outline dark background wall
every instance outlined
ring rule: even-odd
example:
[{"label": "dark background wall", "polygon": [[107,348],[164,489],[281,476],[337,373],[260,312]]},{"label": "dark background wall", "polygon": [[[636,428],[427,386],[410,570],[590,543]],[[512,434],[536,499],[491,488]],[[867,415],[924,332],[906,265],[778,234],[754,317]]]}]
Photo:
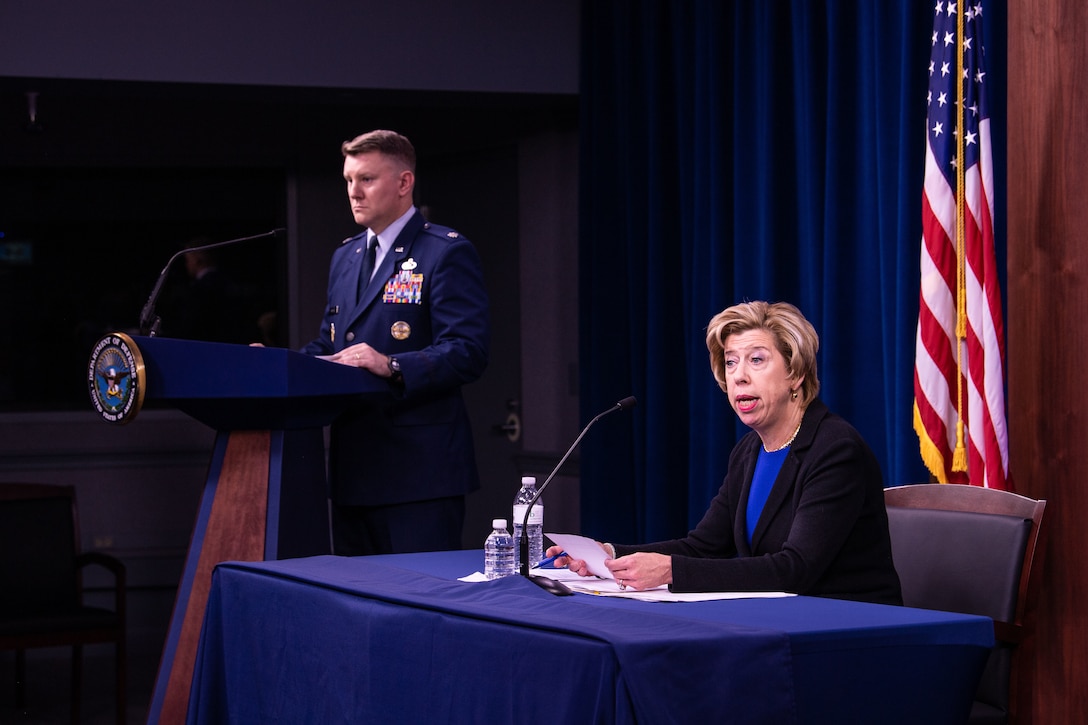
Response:
[{"label": "dark background wall", "polygon": [[529,93],[574,93],[577,85],[578,3],[571,0],[504,3],[493,0],[464,0],[453,4],[422,0],[384,3],[373,0],[343,0],[308,4],[243,0],[226,5],[210,0],[176,3],[155,0],[138,4],[113,0],[91,4],[60,0],[6,3],[0,11],[0,68],[5,76],[120,80],[319,88],[471,91]]}]

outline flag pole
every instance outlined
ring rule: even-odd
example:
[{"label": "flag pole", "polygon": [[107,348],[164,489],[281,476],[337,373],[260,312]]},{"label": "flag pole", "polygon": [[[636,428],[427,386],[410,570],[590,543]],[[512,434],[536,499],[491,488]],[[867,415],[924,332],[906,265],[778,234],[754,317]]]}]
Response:
[{"label": "flag pole", "polygon": [[957,60],[956,145],[956,234],[957,256],[957,321],[956,325],[957,371],[957,402],[956,445],[953,453],[952,472],[966,472],[968,468],[963,425],[964,396],[963,385],[964,365],[963,356],[967,332],[966,289],[965,178],[965,110],[964,18],[963,1],[957,5],[957,35],[955,44]]}]

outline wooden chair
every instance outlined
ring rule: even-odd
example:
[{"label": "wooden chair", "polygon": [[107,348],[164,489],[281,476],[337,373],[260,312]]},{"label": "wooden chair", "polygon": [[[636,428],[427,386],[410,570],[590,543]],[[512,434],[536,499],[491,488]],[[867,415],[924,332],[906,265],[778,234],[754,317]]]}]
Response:
[{"label": "wooden chair", "polygon": [[957,484],[918,484],[885,489],[895,567],[900,575],[905,606],[984,615],[994,619],[996,644],[981,680],[971,714],[970,723],[1031,722],[1031,663],[1034,657],[1033,618],[1041,576],[1041,526],[1046,503],[1003,491]]},{"label": "wooden chair", "polygon": [[[81,553],[74,487],[0,482],[0,649],[14,649],[16,658],[16,705],[20,710],[25,707],[26,649],[72,645],[71,686],[71,722],[79,723],[82,682],[82,647],[87,644],[112,642],[115,646],[117,723],[124,724],[126,707],[125,680],[125,568],[116,558],[97,552]],[[114,605],[113,611],[83,604],[82,571],[91,564],[105,566],[113,575]]]}]

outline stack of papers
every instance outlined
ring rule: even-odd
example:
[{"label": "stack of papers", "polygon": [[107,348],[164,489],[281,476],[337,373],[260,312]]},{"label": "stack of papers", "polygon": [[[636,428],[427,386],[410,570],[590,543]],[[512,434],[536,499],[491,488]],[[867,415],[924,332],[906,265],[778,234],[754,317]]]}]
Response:
[{"label": "stack of papers", "polygon": [[[788,597],[794,595],[784,592],[717,592],[673,593],[664,585],[653,589],[638,591],[628,588],[621,589],[605,565],[607,554],[595,540],[586,537],[570,534],[547,533],[546,535],[573,558],[585,561],[592,576],[583,577],[566,569],[532,569],[533,574],[561,581],[575,592],[597,596],[608,596],[649,601],[688,602],[732,599]],[[463,581],[486,581],[486,577],[479,572],[459,579]]]}]

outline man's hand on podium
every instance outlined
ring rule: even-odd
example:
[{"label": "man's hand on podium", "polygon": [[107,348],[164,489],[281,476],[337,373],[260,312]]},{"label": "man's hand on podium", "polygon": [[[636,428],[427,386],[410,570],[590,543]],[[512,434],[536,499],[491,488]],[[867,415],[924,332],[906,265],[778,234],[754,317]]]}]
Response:
[{"label": "man's hand on podium", "polygon": [[379,352],[368,344],[364,342],[350,346],[328,357],[330,361],[346,365],[363,368],[380,377],[386,378],[391,377],[392,373],[389,364],[389,357]]}]

